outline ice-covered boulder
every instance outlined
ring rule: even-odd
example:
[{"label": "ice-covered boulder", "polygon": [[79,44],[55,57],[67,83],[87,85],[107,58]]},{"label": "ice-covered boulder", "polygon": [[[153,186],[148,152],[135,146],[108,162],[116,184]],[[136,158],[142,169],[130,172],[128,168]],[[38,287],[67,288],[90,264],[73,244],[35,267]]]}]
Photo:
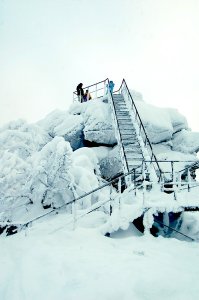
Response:
[{"label": "ice-covered boulder", "polygon": [[187,153],[194,153],[199,151],[199,133],[186,130],[183,130],[173,135],[173,150],[182,152]]},{"label": "ice-covered boulder", "polygon": [[52,137],[59,136],[63,137],[65,140],[69,142],[73,150],[75,150],[83,146],[83,126],[84,128],[83,122],[84,124],[83,119],[81,115],[77,114],[71,114],[65,111],[62,111],[56,110],[46,116],[46,118],[41,121],[38,122],[39,126],[43,127]]},{"label": "ice-covered boulder", "polygon": [[79,103],[72,105],[69,112],[73,114],[79,114],[83,117],[84,127],[83,131],[84,133],[84,139],[88,141],[93,142],[100,144],[112,145],[116,144],[116,140],[113,127],[110,107],[108,103],[105,103],[99,99],[95,99],[97,100],[93,100],[81,104]]},{"label": "ice-covered boulder", "polygon": [[103,147],[94,147],[93,149],[96,154],[97,158],[98,157],[100,168],[101,174],[104,178],[109,179],[107,178],[112,178],[122,172],[122,164],[120,158],[118,145],[113,148],[107,147],[101,146]]},{"label": "ice-covered boulder", "polygon": [[187,129],[188,125],[187,124],[186,118],[180,114],[177,110],[169,108],[164,108],[156,107],[152,105],[140,101],[136,101],[135,103],[143,123],[147,132],[147,134],[151,143],[158,143],[171,140],[174,133],[178,131],[183,129]]}]

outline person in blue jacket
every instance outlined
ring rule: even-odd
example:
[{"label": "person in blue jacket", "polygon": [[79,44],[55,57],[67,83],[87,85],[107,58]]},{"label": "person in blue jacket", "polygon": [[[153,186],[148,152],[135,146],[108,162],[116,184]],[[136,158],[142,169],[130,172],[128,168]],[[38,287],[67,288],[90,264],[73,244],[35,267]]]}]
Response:
[{"label": "person in blue jacket", "polygon": [[[107,89],[108,87],[111,93],[112,95],[113,91],[115,85],[113,81],[110,81],[108,86],[107,85]],[[108,94],[108,91],[107,92]]]}]

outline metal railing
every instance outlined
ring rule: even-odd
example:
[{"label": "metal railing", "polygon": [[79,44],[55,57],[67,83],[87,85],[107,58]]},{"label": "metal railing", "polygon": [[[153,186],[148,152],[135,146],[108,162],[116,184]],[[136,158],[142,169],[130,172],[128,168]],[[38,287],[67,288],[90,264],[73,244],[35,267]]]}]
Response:
[{"label": "metal railing", "polygon": [[[109,89],[108,90],[108,97],[109,103],[111,107],[112,111],[113,122],[115,130],[115,135],[118,143],[121,156],[121,159],[124,173],[129,172],[129,168],[128,167],[126,155],[124,149],[124,147],[122,141],[121,134],[117,117],[115,105],[113,100],[113,96]],[[109,85],[109,78],[108,80],[108,87]]]},{"label": "metal railing", "polygon": [[[78,219],[86,215],[91,212],[106,206],[109,203],[108,207],[106,207],[106,213],[111,215],[114,206],[114,202],[117,201],[117,206],[119,210],[122,204],[121,199],[118,199],[116,194],[112,196],[113,189],[112,188],[113,185],[117,184],[117,192],[119,196],[121,193],[122,179],[130,175],[138,174],[138,167],[133,169],[129,172],[118,176],[102,185],[78,197],[75,197],[70,201],[41,215],[25,223],[15,222],[0,222],[0,226],[6,226],[8,229],[13,226],[15,231],[10,234],[17,232],[27,227],[34,222],[43,218],[52,213],[67,207],[69,207],[70,213],[74,216],[72,221],[75,229],[75,224]],[[97,202],[90,206],[88,209],[84,210],[84,213],[78,216],[77,213],[77,205],[83,206],[82,200],[86,201],[88,196],[97,193],[106,187],[110,187],[106,199],[102,201]],[[142,189],[142,190],[146,189],[147,191],[147,186],[152,186],[153,182],[146,180],[145,172],[140,173],[140,177],[131,176],[133,177],[131,193],[133,190],[134,192],[132,195],[136,196],[136,190]],[[184,188],[183,187],[184,185],[189,193],[192,188],[199,187],[199,185],[195,186],[191,185],[189,181],[179,182],[170,182],[178,187],[177,191],[174,187],[174,200],[176,200],[176,196],[175,192],[181,192]],[[164,163],[170,163],[172,164],[177,163],[182,163],[182,161],[158,161]],[[187,205],[186,207],[180,206],[183,210],[190,206]],[[147,207],[143,207],[143,213],[146,208],[150,209]],[[160,189],[160,191],[165,192],[165,189]],[[173,173],[173,178],[175,178],[174,171]],[[142,176],[142,182],[139,181]],[[164,182],[161,182],[162,186],[164,185]],[[190,208],[193,209],[193,205],[191,205]],[[150,188],[149,190],[146,192],[150,192]],[[199,208],[199,202],[197,206]]]},{"label": "metal railing", "polygon": [[154,160],[154,168],[159,179],[160,180],[162,176],[162,171],[160,167],[157,159],[153,151],[153,150],[152,146],[148,137],[144,126],[139,113],[136,106],[132,96],[130,92],[126,82],[124,78],[122,81],[122,83],[118,91],[115,92],[118,93],[122,94],[127,105],[129,109],[129,112],[133,112],[134,116],[134,118],[138,126],[139,130],[138,134],[140,135],[143,141],[145,147],[147,147],[148,152],[150,156],[150,158],[151,164]]},{"label": "metal railing", "polygon": [[[108,88],[107,90],[108,82],[109,82],[108,78],[104,80],[103,80],[91,85],[84,87],[83,88],[84,94],[86,90],[89,90],[90,96],[91,94],[92,99],[95,99],[103,97],[107,92]],[[74,91],[73,94],[73,102],[79,102],[78,96],[77,95],[77,91]]]},{"label": "metal railing", "polygon": [[[87,201],[89,196],[99,192],[107,187],[110,187],[107,197],[108,199],[94,203],[88,210],[94,207],[95,207],[95,210],[102,207],[108,203],[110,202],[110,207],[106,208],[106,212],[110,214],[112,213],[113,197],[112,195],[113,189],[111,188],[114,183],[118,183],[118,187],[117,189],[120,194],[121,192],[122,178],[124,178],[129,175],[135,173],[135,169],[133,169],[129,172],[125,174],[119,175],[112,180],[108,181],[104,184],[88,192],[86,192],[82,195],[80,196],[76,196],[75,188],[71,189],[73,190],[74,198],[68,202],[56,208],[54,208],[49,211],[49,210],[43,214],[28,221],[24,223],[18,222],[14,222],[0,221],[0,225],[2,226],[6,226],[8,228],[12,226],[17,227],[19,232],[19,230],[29,226],[29,225],[38,220],[42,219],[47,216],[61,209],[69,207],[69,211],[73,216],[73,220],[74,224],[75,224],[77,217],[77,205],[81,206],[80,207],[84,205],[84,203],[80,201],[84,200]],[[134,184],[135,188],[138,188],[142,185],[136,186],[136,182],[137,178],[134,178]]]}]

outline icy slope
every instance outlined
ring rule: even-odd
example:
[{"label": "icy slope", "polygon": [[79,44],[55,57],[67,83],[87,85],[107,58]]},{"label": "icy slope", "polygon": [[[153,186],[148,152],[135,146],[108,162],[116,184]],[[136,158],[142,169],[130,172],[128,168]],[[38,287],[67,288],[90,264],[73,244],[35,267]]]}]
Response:
[{"label": "icy slope", "polygon": [[95,213],[82,221],[74,232],[67,228],[65,215],[61,215],[36,225],[28,231],[6,238],[0,236],[0,263],[1,267],[0,278],[0,299],[7,300],[33,300],[37,299],[48,300],[64,299],[77,300],[83,299],[90,300],[100,300],[104,299],[117,300],[154,300],[158,299],[165,300],[183,300],[188,299],[197,300],[199,292],[198,280],[199,272],[199,264],[198,260],[199,252],[198,245],[173,239],[156,238],[145,236],[140,236],[132,226],[125,232],[120,231],[109,238],[102,236],[95,227],[96,223],[100,224],[101,216]]}]

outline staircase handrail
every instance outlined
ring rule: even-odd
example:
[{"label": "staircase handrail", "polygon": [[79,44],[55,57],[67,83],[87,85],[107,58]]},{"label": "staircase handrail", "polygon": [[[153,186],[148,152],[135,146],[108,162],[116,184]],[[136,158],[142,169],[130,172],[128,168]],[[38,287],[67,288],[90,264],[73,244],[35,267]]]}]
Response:
[{"label": "staircase handrail", "polygon": [[[113,100],[113,96],[109,89],[108,90],[108,94],[109,98],[111,101],[112,110],[117,124],[116,123],[115,130],[117,130],[119,134],[119,136],[118,134],[119,138],[118,144],[119,142],[119,147],[121,147],[122,153],[125,160],[125,168],[127,172],[129,172],[129,168],[128,167],[126,155],[124,149],[124,147],[122,141],[121,134],[118,121],[116,112],[115,105]],[[108,83],[108,87],[109,85],[109,80],[107,77]]]},{"label": "staircase handrail", "polygon": [[[106,87],[107,83],[105,82],[108,82],[108,78],[107,78],[103,80],[91,85],[84,87],[83,86],[83,90],[84,90],[88,89],[89,91],[90,94],[93,94],[91,93],[96,92],[102,90]],[[97,89],[97,85],[102,84],[100,83],[104,83],[104,88],[101,88]],[[73,102],[76,96],[77,98],[77,92],[76,89],[73,93]],[[96,89],[94,91],[90,91],[89,89],[92,87],[93,87],[96,86]]]},{"label": "staircase handrail", "polygon": [[[102,185],[76,198],[75,198],[68,202],[64,204],[45,213],[44,214],[37,217],[24,223],[14,222],[9,222],[9,225],[21,225],[22,229],[24,227],[26,227],[33,222],[42,218],[50,214],[67,206],[76,202],[77,201],[82,199],[94,193],[95,192],[100,190],[112,184],[116,181],[132,174],[134,174],[135,170],[140,167],[137,167],[124,174],[121,174],[117,176],[113,179]],[[1,222],[4,224],[7,222]],[[142,175],[142,173],[139,174]],[[136,179],[135,180],[136,182]]]},{"label": "staircase handrail", "polygon": [[[109,186],[118,180],[119,180],[128,176],[135,173],[137,168],[138,169],[139,169],[139,165],[138,167],[132,169],[128,172],[123,174],[120,174],[113,179],[112,179],[104,184],[76,198],[75,198],[68,202],[62,205],[47,212],[24,223],[18,222],[8,222],[10,223],[5,222],[1,222],[1,224],[10,225],[10,226],[13,225],[20,226],[21,230],[22,229],[35,221],[40,219],[50,214],[67,206],[74,203],[79,200],[84,198],[93,193],[102,189],[107,186]],[[191,187],[188,189],[190,190],[195,187],[199,187],[197,186],[199,185]],[[98,208],[99,208],[105,204],[101,204]],[[142,185],[142,183],[140,186],[141,189]],[[142,173],[139,174],[142,175]],[[134,179],[135,181],[137,180],[135,179]],[[164,162],[166,161],[161,161]]]},{"label": "staircase handrail", "polygon": [[121,92],[123,84],[124,84],[128,93],[128,94],[130,97],[132,104],[133,108],[134,106],[135,111],[140,123],[140,125],[144,133],[145,137],[144,145],[145,144],[146,146],[146,142],[147,142],[149,146],[152,153],[151,160],[151,162],[154,157],[154,159],[160,174],[160,179],[161,177],[163,172],[162,171],[160,167],[157,159],[154,153],[153,154],[153,149],[150,141],[148,137],[144,126],[139,113],[136,106],[132,96],[130,92],[126,82],[125,79],[123,79],[120,87],[118,91],[116,92]]}]

